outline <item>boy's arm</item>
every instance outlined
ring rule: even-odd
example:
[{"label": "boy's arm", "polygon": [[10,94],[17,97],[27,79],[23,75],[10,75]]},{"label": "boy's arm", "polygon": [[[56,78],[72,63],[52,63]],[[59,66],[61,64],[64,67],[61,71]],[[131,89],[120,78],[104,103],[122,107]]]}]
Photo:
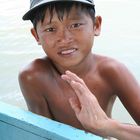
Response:
[{"label": "boy's arm", "polygon": [[74,90],[80,102],[80,107],[74,99],[70,99],[70,103],[79,121],[80,121],[84,128],[94,133],[104,137],[112,137],[116,138],[120,140],[139,140],[140,138],[140,127],[138,126],[123,124],[120,123],[107,117],[107,116],[100,106],[96,98],[89,90],[82,79],[81,79],[74,74],[68,71],[65,75],[62,75],[62,79],[66,80],[71,86]]},{"label": "boy's arm", "polygon": [[139,84],[134,77],[125,66],[124,64],[117,62],[114,59],[113,61],[104,63],[104,65],[105,65],[102,71],[103,71],[103,75],[105,80],[109,83],[115,92],[115,93],[119,98],[124,106],[139,126],[140,124],[140,86]]},{"label": "boy's arm", "polygon": [[31,71],[31,72],[27,70],[28,71],[24,70],[26,71],[22,71],[19,75],[19,82],[22,93],[25,99],[29,110],[32,112],[52,119],[52,117],[50,113],[49,108],[47,104],[47,102],[44,96],[43,97],[43,92],[41,86],[40,88],[40,84],[38,84],[38,80],[37,76],[34,75],[34,71]]}]

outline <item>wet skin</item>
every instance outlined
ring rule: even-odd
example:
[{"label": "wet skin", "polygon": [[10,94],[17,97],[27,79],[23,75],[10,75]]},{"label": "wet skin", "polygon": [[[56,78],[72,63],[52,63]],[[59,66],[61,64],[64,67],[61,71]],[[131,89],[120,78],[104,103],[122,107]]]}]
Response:
[{"label": "wet skin", "polygon": [[83,79],[86,85],[92,93],[97,99],[101,107],[108,117],[111,117],[112,106],[113,106],[116,96],[118,96],[128,111],[137,123],[140,124],[140,88],[138,83],[124,65],[111,58],[106,57],[100,55],[92,54],[91,50],[94,42],[94,37],[100,35],[101,25],[101,17],[99,16],[96,17],[95,23],[94,24],[90,16],[85,14],[73,7],[68,17],[65,15],[62,21],[59,20],[55,12],[51,24],[49,21],[49,13],[47,10],[46,14],[45,19],[43,23],[39,22],[37,25],[37,30],[33,29],[31,31],[36,40],[42,47],[47,56],[43,58],[35,60],[20,72],[19,78],[20,86],[24,97],[28,106],[29,110],[33,112],[47,117],[73,126],[81,129],[85,129],[77,119],[75,114],[70,105],[69,100],[70,98],[74,98],[78,103],[78,99],[74,91],[68,82],[62,79],[61,76],[67,69],[74,73],[82,79]]}]

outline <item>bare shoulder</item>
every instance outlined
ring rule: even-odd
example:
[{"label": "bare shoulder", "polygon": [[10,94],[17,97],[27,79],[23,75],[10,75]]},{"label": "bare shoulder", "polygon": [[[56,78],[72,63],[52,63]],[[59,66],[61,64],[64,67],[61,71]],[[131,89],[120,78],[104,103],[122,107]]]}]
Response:
[{"label": "bare shoulder", "polygon": [[114,88],[118,91],[120,91],[117,93],[125,93],[127,92],[128,94],[128,89],[130,90],[134,89],[138,89],[136,90],[139,91],[139,84],[138,82],[132,73],[133,72],[130,72],[126,66],[122,63],[112,58],[99,56],[98,62],[97,66],[98,64],[98,70],[101,76],[102,77]]},{"label": "bare shoulder", "polygon": [[46,99],[45,100],[44,95],[47,91],[45,87],[47,86],[50,81],[50,77],[52,77],[51,70],[51,65],[49,59],[45,58],[41,59],[37,59],[32,62],[27,66],[23,69],[21,71],[19,74],[19,82],[22,93],[25,99],[29,110],[33,112],[47,117],[52,118],[52,117],[50,114]]},{"label": "bare shoulder", "polygon": [[118,86],[122,85],[122,83],[126,83],[126,81],[128,81],[130,85],[131,83],[132,82],[136,84],[137,83],[133,75],[124,64],[112,58],[103,56],[97,56],[98,58],[98,65],[97,63],[98,70],[101,76],[108,82],[114,86],[118,88]]},{"label": "bare shoulder", "polygon": [[29,64],[20,71],[19,76],[19,82],[21,86],[25,84],[29,84],[32,85],[30,84],[38,85],[39,80],[40,82],[43,81],[44,76],[45,77],[51,76],[51,72],[50,65],[51,67],[50,61],[46,58],[39,58],[41,59],[36,59]]},{"label": "bare shoulder", "polygon": [[98,60],[98,65],[97,63],[99,71],[99,72],[104,75],[109,74],[110,75],[114,73],[115,74],[120,73],[120,71],[126,71],[127,70],[126,66],[122,63],[112,58],[104,56],[97,56]]},{"label": "bare shoulder", "polygon": [[36,59],[34,60],[29,64],[22,69],[19,74],[20,78],[22,78],[29,77],[27,78],[31,77],[30,78],[38,75],[39,74],[40,74],[44,72],[48,73],[49,71],[50,62],[49,61],[47,58],[38,58],[40,59]]}]

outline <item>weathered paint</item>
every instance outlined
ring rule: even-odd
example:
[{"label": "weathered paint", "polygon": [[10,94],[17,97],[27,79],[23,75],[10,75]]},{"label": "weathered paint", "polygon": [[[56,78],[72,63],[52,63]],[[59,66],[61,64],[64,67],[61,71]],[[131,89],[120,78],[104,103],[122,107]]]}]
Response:
[{"label": "weathered paint", "polygon": [[102,140],[102,138],[97,136],[90,133],[86,133],[86,132],[75,128],[68,125],[57,122],[46,118],[24,110],[14,106],[1,102],[0,103],[0,140]]}]

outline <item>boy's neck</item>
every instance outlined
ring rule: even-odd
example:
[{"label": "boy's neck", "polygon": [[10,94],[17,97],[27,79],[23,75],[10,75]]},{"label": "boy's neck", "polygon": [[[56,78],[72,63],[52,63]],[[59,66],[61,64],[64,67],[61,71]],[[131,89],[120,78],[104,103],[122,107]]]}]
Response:
[{"label": "boy's neck", "polygon": [[64,67],[66,68],[59,66],[61,65],[58,65],[54,63],[53,64],[56,70],[60,75],[65,73],[66,70],[68,70],[76,74],[81,77],[82,76],[87,74],[85,73],[87,73],[92,69],[95,64],[95,54],[94,56],[91,52],[80,64],[75,66],[69,67]]}]

